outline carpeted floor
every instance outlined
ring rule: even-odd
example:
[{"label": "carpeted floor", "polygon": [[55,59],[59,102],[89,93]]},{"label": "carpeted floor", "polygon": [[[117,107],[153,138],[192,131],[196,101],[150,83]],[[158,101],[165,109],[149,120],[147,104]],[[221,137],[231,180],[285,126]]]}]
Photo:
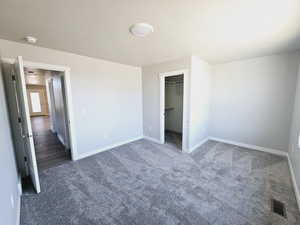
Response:
[{"label": "carpeted floor", "polygon": [[[42,192],[38,195],[26,195],[22,197],[21,224],[25,225],[209,225],[251,225],[300,224],[299,216],[286,158],[212,141],[208,142],[191,154],[185,154],[165,145],[161,145],[145,140],[140,140],[96,155],[76,162],[69,162],[54,168],[47,169],[40,174]],[[287,207],[287,220],[270,211],[270,198],[275,198],[285,203]]]}]

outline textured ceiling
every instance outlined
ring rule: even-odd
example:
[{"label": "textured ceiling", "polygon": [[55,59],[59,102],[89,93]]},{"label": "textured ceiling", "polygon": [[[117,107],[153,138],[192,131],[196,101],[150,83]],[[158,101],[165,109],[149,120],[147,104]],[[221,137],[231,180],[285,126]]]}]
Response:
[{"label": "textured ceiling", "polygon": [[[211,63],[215,63],[300,49],[300,0],[294,0],[161,0],[38,0],[0,0],[0,38],[22,42],[25,35],[34,35],[39,39],[37,45],[46,47],[137,66],[147,65],[194,54],[198,54],[205,60]],[[152,24],[155,30],[152,34],[145,38],[132,37],[128,30],[129,26],[138,22],[146,22]]]}]

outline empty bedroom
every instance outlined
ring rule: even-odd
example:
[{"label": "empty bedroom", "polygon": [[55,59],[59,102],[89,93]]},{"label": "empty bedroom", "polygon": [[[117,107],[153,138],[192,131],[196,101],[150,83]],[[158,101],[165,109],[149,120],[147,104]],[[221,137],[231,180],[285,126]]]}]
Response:
[{"label": "empty bedroom", "polygon": [[300,0],[230,0],[144,1],[69,0],[36,1],[0,0],[0,174],[3,180],[0,190],[0,225],[209,225],[300,225]]}]

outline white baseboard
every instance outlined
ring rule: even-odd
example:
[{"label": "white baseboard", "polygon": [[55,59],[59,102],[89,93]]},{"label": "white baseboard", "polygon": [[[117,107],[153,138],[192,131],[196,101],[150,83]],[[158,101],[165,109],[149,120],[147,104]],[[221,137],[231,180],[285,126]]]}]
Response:
[{"label": "white baseboard", "polygon": [[298,208],[300,211],[300,191],[297,184],[296,179],[293,168],[288,152],[286,152],[279,150],[253,145],[237,142],[229,140],[222,139],[213,137],[209,137],[209,140],[212,140],[225,143],[234,145],[247,148],[247,149],[251,149],[265,152],[273,154],[287,157],[288,162],[294,190],[296,197]]},{"label": "white baseboard", "polygon": [[143,138],[154,142],[160,144],[162,144],[160,140],[147,136],[144,136]]},{"label": "white baseboard", "polygon": [[139,140],[143,138],[143,136],[138,136],[140,137],[133,138],[122,142],[118,142],[118,143],[103,147],[99,149],[94,150],[86,153],[82,153],[77,156],[76,157],[74,160],[79,160],[96,154],[102,152],[106,151],[119,146],[130,143],[131,142]]},{"label": "white baseboard", "polygon": [[53,127],[50,127],[51,132],[55,134],[56,132]]},{"label": "white baseboard", "polygon": [[187,152],[190,153],[191,153],[196,149],[198,148],[209,140],[209,138],[206,138],[204,139],[200,142],[191,148],[190,149],[189,148]]},{"label": "white baseboard", "polygon": [[16,204],[17,215],[16,216],[16,225],[20,225],[20,221],[21,211],[21,195],[19,195],[18,198],[18,200]]},{"label": "white baseboard", "polygon": [[286,157],[288,158],[288,162],[291,176],[294,189],[294,190],[296,197],[298,208],[299,212],[300,210],[300,191],[297,184],[295,175],[291,160],[290,159],[289,155]]},{"label": "white baseboard", "polygon": [[288,157],[288,153],[280,150],[268,148],[263,147],[254,145],[248,144],[243,143],[229,140],[217,138],[215,137],[209,137],[209,140],[212,140],[225,143],[234,145],[250,149],[261,151],[277,155],[284,156]]},{"label": "white baseboard", "polygon": [[21,209],[21,203],[22,187],[22,178],[20,174],[18,177],[18,182],[17,186],[18,194],[17,199],[18,197],[16,204],[16,225],[20,225],[20,221]]},{"label": "white baseboard", "polygon": [[64,139],[63,138],[60,134],[57,133],[57,136],[60,142],[65,146],[66,146],[65,143]]}]

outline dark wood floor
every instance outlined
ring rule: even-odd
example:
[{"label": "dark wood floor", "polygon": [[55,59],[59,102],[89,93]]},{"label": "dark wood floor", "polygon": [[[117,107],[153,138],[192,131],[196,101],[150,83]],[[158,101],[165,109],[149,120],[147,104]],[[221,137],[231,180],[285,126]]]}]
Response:
[{"label": "dark wood floor", "polygon": [[169,145],[174,147],[180,151],[182,151],[182,134],[177,132],[166,130],[165,133],[165,144]]},{"label": "dark wood floor", "polygon": [[53,133],[50,128],[50,118],[47,116],[38,116],[36,117],[31,117],[31,121],[34,138],[35,148],[37,158],[38,168],[42,170],[59,165],[70,159],[70,155],[66,150],[64,146],[59,140],[56,134]]}]

